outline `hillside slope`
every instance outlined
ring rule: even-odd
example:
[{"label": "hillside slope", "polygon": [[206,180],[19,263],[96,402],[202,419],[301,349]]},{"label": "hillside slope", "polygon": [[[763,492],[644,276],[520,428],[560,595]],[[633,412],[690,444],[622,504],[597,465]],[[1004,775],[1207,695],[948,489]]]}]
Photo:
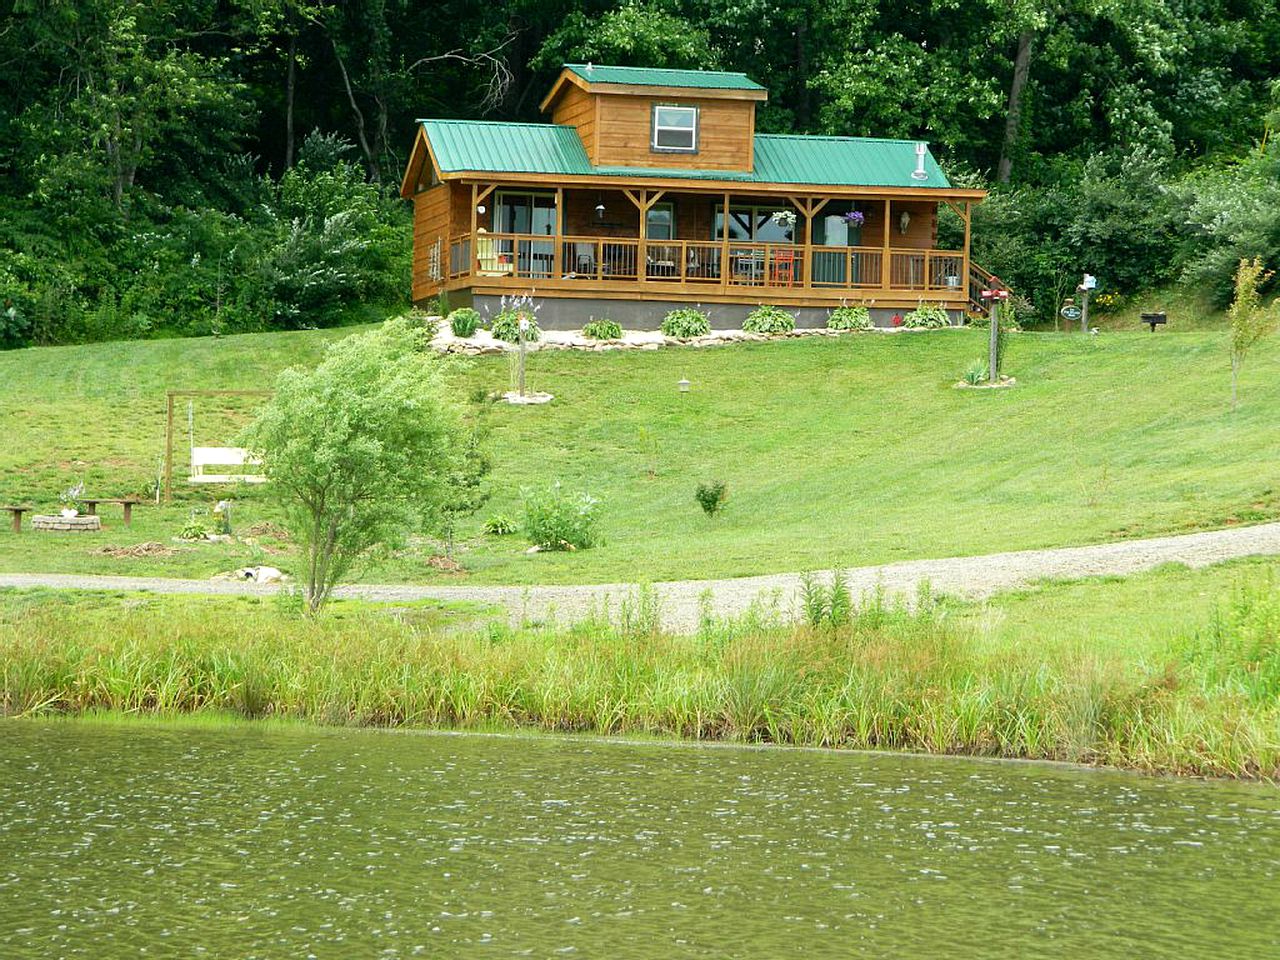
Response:
[{"label": "hillside slope", "polygon": [[[1007,368],[1019,378],[1017,389],[991,392],[952,389],[959,373],[985,349],[982,332],[947,331],[923,335],[865,335],[696,350],[532,355],[529,385],[557,395],[546,407],[484,406],[494,443],[493,500],[470,525],[460,557],[470,574],[442,575],[424,563],[438,548],[427,540],[401,555],[382,558],[363,570],[365,580],[470,579],[479,582],[598,582],[717,577],[1062,545],[1218,526],[1280,516],[1280,341],[1262,345],[1245,367],[1241,410],[1229,412],[1226,347],[1222,333],[1065,335],[1027,334],[1012,338]],[[0,355],[0,501],[53,505],[57,492],[83,476],[92,494],[145,493],[154,481],[163,447],[165,389],[263,387],[283,365],[316,360],[325,342],[350,330],[25,350]],[[116,558],[98,553],[100,545],[156,541],[168,545],[193,507],[206,508],[220,493],[178,485],[183,500],[168,508],[142,507],[130,532],[108,517],[109,531],[94,541],[0,532],[0,569],[204,576],[254,558],[289,568],[287,545],[181,548],[170,557]],[[519,537],[482,537],[479,524],[492,511],[519,517],[520,487],[557,480],[603,498],[605,545],[577,554],[528,556]],[[195,443],[228,444],[253,403],[199,400],[192,409]],[[459,381],[460,396],[507,388],[511,367],[504,357],[474,361]],[[692,498],[697,481],[727,481],[731,498],[723,516],[709,521]],[[259,492],[236,493],[238,530],[272,517]],[[188,438],[185,406],[178,424],[179,479]],[[676,391],[682,376],[693,382],[690,394]]]}]

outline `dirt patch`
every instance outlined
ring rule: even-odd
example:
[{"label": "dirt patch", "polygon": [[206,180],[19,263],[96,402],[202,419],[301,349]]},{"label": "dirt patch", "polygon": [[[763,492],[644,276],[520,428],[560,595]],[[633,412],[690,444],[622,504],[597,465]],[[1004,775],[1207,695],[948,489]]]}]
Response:
[{"label": "dirt patch", "polygon": [[118,559],[124,559],[170,557],[176,554],[176,550],[162,543],[151,541],[128,546],[119,546],[105,545],[90,552],[95,554],[107,556]]},{"label": "dirt patch", "polygon": [[454,573],[465,573],[465,568],[458,561],[452,558],[441,555],[435,555],[427,558],[426,562],[427,566],[443,572]]},{"label": "dirt patch", "polygon": [[278,524],[268,521],[262,521],[249,526],[245,532],[247,536],[258,538],[267,537],[282,542],[291,542],[290,532]]}]

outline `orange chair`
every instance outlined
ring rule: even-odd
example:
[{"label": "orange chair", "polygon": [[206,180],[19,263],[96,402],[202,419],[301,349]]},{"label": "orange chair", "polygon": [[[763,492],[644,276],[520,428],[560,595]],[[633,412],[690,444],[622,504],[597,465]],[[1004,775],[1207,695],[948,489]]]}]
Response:
[{"label": "orange chair", "polygon": [[774,250],[772,260],[772,280],[775,285],[781,285],[790,286],[794,285],[795,279],[794,271],[795,255],[794,251],[788,250]]}]

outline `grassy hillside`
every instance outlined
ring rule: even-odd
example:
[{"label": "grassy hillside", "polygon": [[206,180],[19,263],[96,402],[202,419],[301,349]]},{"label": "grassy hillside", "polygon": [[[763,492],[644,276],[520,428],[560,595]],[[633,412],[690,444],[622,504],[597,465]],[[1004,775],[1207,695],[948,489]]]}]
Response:
[{"label": "grassy hillside", "polygon": [[[529,385],[557,395],[546,407],[485,406],[496,453],[493,502],[473,521],[461,557],[470,573],[441,575],[424,563],[437,547],[425,540],[401,556],[382,558],[362,572],[366,579],[468,578],[477,582],[625,581],[720,576],[1062,545],[1213,527],[1280,516],[1280,340],[1259,347],[1244,370],[1241,410],[1228,410],[1228,370],[1224,333],[1026,334],[1012,338],[1007,368],[1020,379],[1016,389],[991,392],[952,389],[960,372],[985,349],[980,331],[947,331],[924,335],[868,335],[696,350],[532,355]],[[51,506],[58,491],[83,475],[91,494],[144,493],[153,481],[162,447],[165,389],[261,387],[284,365],[315,360],[326,341],[349,330],[26,350],[0,355],[0,502],[29,501]],[[95,540],[0,532],[0,568],[206,576],[252,558],[289,568],[288,547],[177,547],[170,542],[193,505],[207,507],[220,494],[179,485],[183,501],[168,508],[141,508],[132,532],[115,525]],[[484,538],[479,523],[492,511],[519,516],[519,488],[557,479],[603,498],[605,545],[575,554],[528,556],[519,537]],[[228,443],[252,405],[197,402],[195,442]],[[512,371],[505,357],[474,361],[457,386],[461,396],[506,387]],[[731,500],[720,519],[705,519],[691,495],[698,480],[726,480]],[[152,539],[180,551],[171,557],[115,558],[97,552],[103,544],[129,545]],[[237,493],[239,530],[271,517],[258,492]],[[186,409],[181,410],[178,451],[185,452]],[[687,396],[676,391],[682,376],[694,385]]]}]

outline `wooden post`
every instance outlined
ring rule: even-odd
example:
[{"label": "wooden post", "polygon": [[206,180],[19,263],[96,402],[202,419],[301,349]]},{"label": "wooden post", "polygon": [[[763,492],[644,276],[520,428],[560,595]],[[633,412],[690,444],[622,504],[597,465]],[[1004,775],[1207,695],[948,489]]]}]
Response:
[{"label": "wooden post", "polygon": [[564,192],[562,187],[557,187],[556,192],[555,235],[555,246],[553,260],[553,277],[559,280],[563,275],[563,210]]},{"label": "wooden post", "polygon": [[970,261],[971,219],[972,204],[966,200],[964,207],[963,217],[964,223],[963,264],[961,276],[962,289],[966,289],[969,283]]},{"label": "wooden post", "polygon": [[887,197],[883,203],[884,224],[882,234],[883,234],[882,267],[881,286],[886,293],[891,286],[890,222],[891,212],[891,201]]},{"label": "wooden post", "polygon": [[174,407],[174,394],[170,391],[167,396],[165,466],[164,471],[164,499],[166,504],[171,501],[172,489],[173,435]]},{"label": "wooden post", "polygon": [[647,244],[648,190],[642,190],[639,195],[638,209],[639,213],[639,222],[636,272],[638,281],[642,283],[647,279]]},{"label": "wooden post", "polygon": [[477,241],[479,196],[478,191],[478,184],[472,183],[471,188],[470,234],[470,256],[469,275],[474,277],[479,275],[480,269],[478,257]]},{"label": "wooden post", "polygon": [[999,309],[1000,299],[993,295],[990,301],[990,323],[988,380],[993,385],[999,383],[999,372],[998,367]]},{"label": "wooden post", "polygon": [[730,208],[730,194],[726,191],[723,196],[722,247],[720,270],[721,284],[723,288],[727,289],[731,269],[729,261],[729,230]]}]

